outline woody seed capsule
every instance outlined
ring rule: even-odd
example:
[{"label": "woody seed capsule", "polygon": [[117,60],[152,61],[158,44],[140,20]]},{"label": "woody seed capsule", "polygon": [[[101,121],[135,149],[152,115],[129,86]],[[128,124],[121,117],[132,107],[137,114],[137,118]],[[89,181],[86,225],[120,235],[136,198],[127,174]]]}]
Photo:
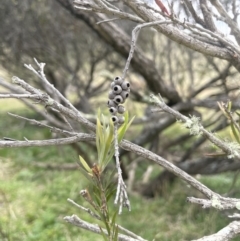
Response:
[{"label": "woody seed capsule", "polygon": [[109,91],[109,94],[108,95],[109,99],[114,99],[116,95],[115,95],[113,91]]},{"label": "woody seed capsule", "polygon": [[127,91],[122,91],[121,93],[121,97],[122,96],[124,100],[129,97],[129,92]]},{"label": "woody seed capsule", "polygon": [[121,86],[123,90],[128,90],[129,87],[130,89],[130,83],[128,81],[124,81],[121,85]]},{"label": "woody seed capsule", "polygon": [[116,85],[121,85],[123,83],[123,79],[120,77],[115,77],[114,82]]},{"label": "woody seed capsule", "polygon": [[125,107],[123,105],[119,105],[117,109],[117,111],[119,114],[123,114],[125,111]]},{"label": "woody seed capsule", "polygon": [[124,123],[125,119],[124,116],[119,116],[118,119],[118,124],[120,124],[120,125]]},{"label": "woody seed capsule", "polygon": [[118,122],[118,117],[116,116],[112,116],[112,120],[114,124],[117,124]]},{"label": "woody seed capsule", "polygon": [[113,93],[116,94],[120,94],[122,91],[122,89],[120,85],[115,85],[113,88]]},{"label": "woody seed capsule", "polygon": [[113,107],[109,108],[110,113],[112,114],[116,114],[117,112],[117,108]]},{"label": "woody seed capsule", "polygon": [[110,107],[117,107],[117,104],[112,100],[108,100],[107,104],[109,108]]},{"label": "woody seed capsule", "polygon": [[111,88],[112,90],[113,88],[116,84],[115,82],[111,82],[110,86]]},{"label": "woody seed capsule", "polygon": [[116,95],[114,98],[114,102],[118,104],[125,102],[124,101],[121,95]]}]

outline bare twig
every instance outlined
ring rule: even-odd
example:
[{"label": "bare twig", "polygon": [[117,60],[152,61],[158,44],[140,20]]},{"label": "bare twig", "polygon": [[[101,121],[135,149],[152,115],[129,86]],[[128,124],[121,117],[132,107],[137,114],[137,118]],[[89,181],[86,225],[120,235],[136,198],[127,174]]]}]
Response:
[{"label": "bare twig", "polygon": [[65,116],[61,113],[59,113],[61,117],[67,125],[72,132],[75,132],[72,126]]},{"label": "bare twig", "polygon": [[36,99],[34,100],[38,99],[39,96],[38,95],[22,94],[0,94],[0,99],[9,98],[21,99],[25,98],[30,99]]},{"label": "bare twig", "polygon": [[121,11],[117,8],[110,5],[111,7],[111,8],[107,6],[108,5],[103,2],[98,0],[98,5],[91,2],[84,3],[84,2],[77,0],[73,1],[75,9],[86,11],[95,12],[101,13],[110,14],[122,19],[127,19],[135,22],[142,23],[143,21],[142,19],[134,15]]},{"label": "bare twig", "polygon": [[146,240],[132,232],[119,225],[117,225],[119,229],[120,230],[124,232],[129,236],[134,238],[140,241],[148,241]]},{"label": "bare twig", "polygon": [[[94,225],[85,221],[84,221],[75,215],[71,215],[73,216],[68,216],[64,217],[64,220],[67,222],[72,224],[73,225],[87,230],[98,234],[102,234],[101,233],[102,230],[107,236],[107,230],[106,230],[102,228],[100,229],[98,225]],[[119,234],[118,236],[118,240],[121,241],[140,241],[140,239],[136,239],[128,236],[127,235]]]},{"label": "bare twig", "polygon": [[17,77],[13,77],[13,82],[32,94],[36,94],[39,95],[38,98],[40,101],[41,102],[45,104],[45,107],[49,107],[57,109],[61,113],[67,116],[84,125],[88,127],[88,129],[95,131],[95,125],[82,116],[80,112],[76,112],[72,110],[65,107],[59,103],[48,96],[47,94],[43,93],[25,82],[25,81],[20,79]]},{"label": "bare twig", "polygon": [[25,64],[24,66],[30,70],[40,78],[43,82],[44,86],[46,86],[47,90],[50,90],[50,94],[51,93],[61,100],[65,102],[69,108],[76,112],[80,115],[80,112],[72,105],[70,101],[63,96],[52,84],[50,84],[45,75],[44,71],[45,63],[40,63],[34,58],[35,63],[36,63],[39,68],[39,71],[37,71],[29,64],[30,65]]},{"label": "bare twig", "polygon": [[[65,125],[57,119],[52,115],[48,115],[46,112],[46,111],[41,110],[38,108],[37,108],[35,104],[33,104],[26,100],[21,98],[22,99],[18,99],[21,101],[27,106],[37,113],[39,114],[46,120],[50,123],[56,126],[57,127],[61,128],[66,129],[66,125]],[[20,89],[20,88],[13,85],[5,81],[1,78],[0,79],[0,85],[12,92],[20,95],[25,94],[29,95],[25,90]],[[36,97],[35,96],[34,93],[33,95],[30,95]],[[38,97],[35,99],[38,100]]]},{"label": "bare twig", "polygon": [[239,199],[220,197],[222,196],[214,196],[211,200],[201,199],[200,198],[188,197],[187,200],[188,202],[200,205],[205,209],[209,208],[213,208],[212,207],[219,210],[238,209],[238,205],[240,208],[240,201]]},{"label": "bare twig", "polygon": [[125,79],[128,70],[130,65],[131,60],[133,57],[134,51],[136,46],[136,42],[139,34],[139,32],[142,28],[149,27],[162,24],[169,24],[173,23],[169,20],[158,20],[158,21],[147,23],[141,24],[135,27],[133,31],[132,32],[132,37],[131,48],[129,52],[129,55],[127,60],[123,71],[122,78]]},{"label": "bare twig", "polygon": [[95,140],[95,136],[93,135],[82,133],[78,133],[77,135],[70,137],[66,138],[62,138],[45,140],[36,140],[30,141],[32,140],[26,141],[8,141],[0,140],[0,148],[4,147],[11,148],[21,147],[46,146],[51,146],[66,145],[74,143],[81,141],[87,141],[85,142],[93,141]]},{"label": "bare twig", "polygon": [[97,22],[96,24],[101,24],[113,21],[119,20],[119,18],[111,18],[113,19],[108,19]]},{"label": "bare twig", "polygon": [[46,127],[50,129],[51,131],[55,133],[59,133],[70,136],[74,136],[78,134],[79,133],[73,132],[69,132],[69,131],[54,127],[46,124],[42,122],[38,121],[34,119],[31,119],[17,115],[9,112],[8,114],[11,116],[15,117],[16,118],[24,120],[30,122],[30,124],[36,125],[42,127]]},{"label": "bare twig", "polygon": [[206,236],[202,238],[195,240],[192,241],[228,241],[232,239],[240,234],[240,223],[239,221],[235,221],[233,222],[232,222],[228,225],[215,234],[209,235],[211,236]]},{"label": "bare twig", "polygon": [[118,179],[117,190],[115,199],[114,204],[118,204],[119,202],[119,214],[123,213],[122,212],[122,208],[123,206],[128,208],[129,212],[131,209],[130,203],[127,192],[127,188],[124,182],[122,175],[122,171],[120,166],[119,155],[118,139],[117,132],[117,125],[115,125],[114,128],[114,142],[115,154],[116,166],[118,175]]},{"label": "bare twig", "polygon": [[227,143],[223,141],[218,138],[213,134],[208,131],[199,123],[199,118],[195,117],[190,118],[183,115],[179,112],[166,105],[161,97],[161,95],[159,99],[153,95],[151,95],[151,97],[154,103],[162,110],[172,115],[177,119],[181,121],[186,124],[186,127],[190,129],[190,133],[194,135],[203,135],[210,141],[215,145],[228,154],[229,158],[235,157],[239,158],[240,156],[240,147],[236,146],[230,144],[232,143]]},{"label": "bare twig", "polygon": [[229,218],[238,219],[240,219],[240,214],[236,213],[232,214],[234,215],[228,215]]},{"label": "bare twig", "polygon": [[72,200],[68,198],[67,201],[71,203],[75,206],[83,211],[88,213],[89,214],[93,217],[99,220],[101,220],[101,217],[88,208],[86,208],[78,204]]},{"label": "bare twig", "polygon": [[[83,211],[87,212],[88,213],[93,217],[99,220],[101,220],[101,217],[96,214],[89,209],[82,206],[78,204],[72,200],[71,199],[67,199],[67,201],[71,203],[75,206]],[[135,238],[140,241],[146,241],[146,240],[132,232],[119,225],[116,224],[116,225],[118,228],[120,230],[124,232],[131,237]]]},{"label": "bare twig", "polygon": [[236,39],[239,45],[240,43],[240,30],[236,22],[232,20],[232,19],[222,5],[218,0],[211,0],[209,1],[213,4],[220,14],[222,16],[225,18],[225,22],[228,24],[232,31],[232,32],[236,38]]}]

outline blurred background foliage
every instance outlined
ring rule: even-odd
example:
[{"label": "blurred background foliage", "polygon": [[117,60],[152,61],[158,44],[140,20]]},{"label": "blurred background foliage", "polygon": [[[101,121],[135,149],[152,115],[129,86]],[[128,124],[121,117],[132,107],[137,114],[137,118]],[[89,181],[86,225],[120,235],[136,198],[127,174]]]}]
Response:
[{"label": "blurred background foliage", "polygon": [[[153,29],[144,29],[140,34],[136,56],[141,56],[133,60],[133,64],[128,77],[131,84],[131,96],[126,105],[131,117],[136,116],[134,123],[128,131],[126,138],[151,150],[177,165],[198,178],[217,193],[240,197],[239,189],[238,170],[240,166],[236,166],[234,160],[216,157],[208,158],[202,154],[217,151],[203,138],[193,138],[172,117],[162,113],[151,111],[152,107],[148,100],[149,93],[153,92],[157,94],[160,90],[159,83],[172,91],[172,95],[166,94],[165,99],[167,103],[186,115],[193,114],[201,117],[204,125],[210,130],[225,138],[230,138],[227,121],[218,108],[217,101],[225,101],[230,98],[233,102],[233,109],[238,109],[239,85],[235,79],[240,75],[230,64],[222,60],[210,58],[179,45],[162,36]],[[75,106],[91,120],[94,121],[98,108],[107,113],[106,101],[109,85],[114,77],[121,74],[127,57],[128,45],[126,51],[113,41],[109,33],[98,27],[93,13],[81,14],[73,11],[65,0],[21,0],[2,0],[0,7],[0,62],[1,76],[9,80],[13,74],[40,88],[45,88],[39,80],[23,67],[24,63],[33,63],[33,57],[47,64],[44,72],[51,83],[73,102]],[[84,205],[84,201],[79,195],[79,191],[87,185],[79,171],[76,162],[80,154],[89,164],[93,164],[96,157],[96,148],[93,144],[81,143],[75,145],[59,147],[12,149],[0,149],[0,240],[8,241],[23,240],[102,240],[98,236],[69,225],[63,221],[62,217],[75,213],[86,220],[93,220],[66,202],[68,197]],[[132,154],[121,151],[123,173],[130,190],[132,213],[125,212],[119,218],[120,224],[149,240],[188,240],[215,232],[228,223],[227,213],[214,210],[202,210],[198,207],[186,203],[186,196],[201,195],[162,168]],[[0,138],[7,136],[16,139],[46,139],[54,136],[49,130],[33,126],[26,122],[13,119],[5,113],[11,112],[43,121],[43,116],[18,101],[12,100],[0,100]],[[130,40],[131,32],[135,24],[120,20],[113,23],[117,30],[122,31]],[[129,179],[129,173],[132,169],[136,175],[134,181]],[[76,130],[82,131],[83,127],[75,126]]]}]

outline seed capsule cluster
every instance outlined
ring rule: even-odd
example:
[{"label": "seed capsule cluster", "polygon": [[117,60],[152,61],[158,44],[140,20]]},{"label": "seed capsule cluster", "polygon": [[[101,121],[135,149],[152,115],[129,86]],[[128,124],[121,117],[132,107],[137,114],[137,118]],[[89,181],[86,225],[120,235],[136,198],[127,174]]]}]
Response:
[{"label": "seed capsule cluster", "polygon": [[112,120],[114,124],[118,124],[120,125],[124,123],[124,116],[121,115],[125,112],[125,107],[122,105],[129,96],[130,90],[130,84],[128,81],[124,80],[120,77],[115,77],[115,78],[111,84],[110,87],[111,87],[108,96],[108,100],[107,104],[109,108],[109,110],[112,115]]}]

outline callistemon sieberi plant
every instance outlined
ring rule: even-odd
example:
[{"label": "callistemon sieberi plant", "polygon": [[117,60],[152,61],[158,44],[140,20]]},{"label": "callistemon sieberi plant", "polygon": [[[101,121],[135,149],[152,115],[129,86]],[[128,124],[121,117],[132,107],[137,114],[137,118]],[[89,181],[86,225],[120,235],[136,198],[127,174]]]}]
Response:
[{"label": "callistemon sieberi plant", "polygon": [[[129,96],[130,90],[130,83],[120,77],[115,77],[110,86],[110,92],[109,90],[107,105],[111,114],[111,118],[106,118],[99,110],[96,125],[96,143],[98,158],[91,168],[84,159],[80,156],[80,160],[82,167],[83,174],[85,175],[92,185],[91,191],[87,189],[81,191],[80,193],[89,204],[94,208],[94,212],[97,212],[96,216],[103,221],[108,231],[108,235],[113,237],[117,233],[115,222],[117,212],[112,215],[109,213],[108,202],[113,194],[116,193],[115,196],[114,204],[119,204],[118,214],[122,214],[122,208],[127,207],[130,211],[130,202],[127,193],[127,189],[122,177],[122,172],[120,167],[119,152],[119,144],[122,140],[128,128],[132,122],[133,118],[129,121],[128,113],[123,105]],[[114,171],[110,176],[105,172],[104,172],[108,164],[112,159],[113,156],[115,156],[117,172],[117,188],[113,177],[115,173]]]}]

